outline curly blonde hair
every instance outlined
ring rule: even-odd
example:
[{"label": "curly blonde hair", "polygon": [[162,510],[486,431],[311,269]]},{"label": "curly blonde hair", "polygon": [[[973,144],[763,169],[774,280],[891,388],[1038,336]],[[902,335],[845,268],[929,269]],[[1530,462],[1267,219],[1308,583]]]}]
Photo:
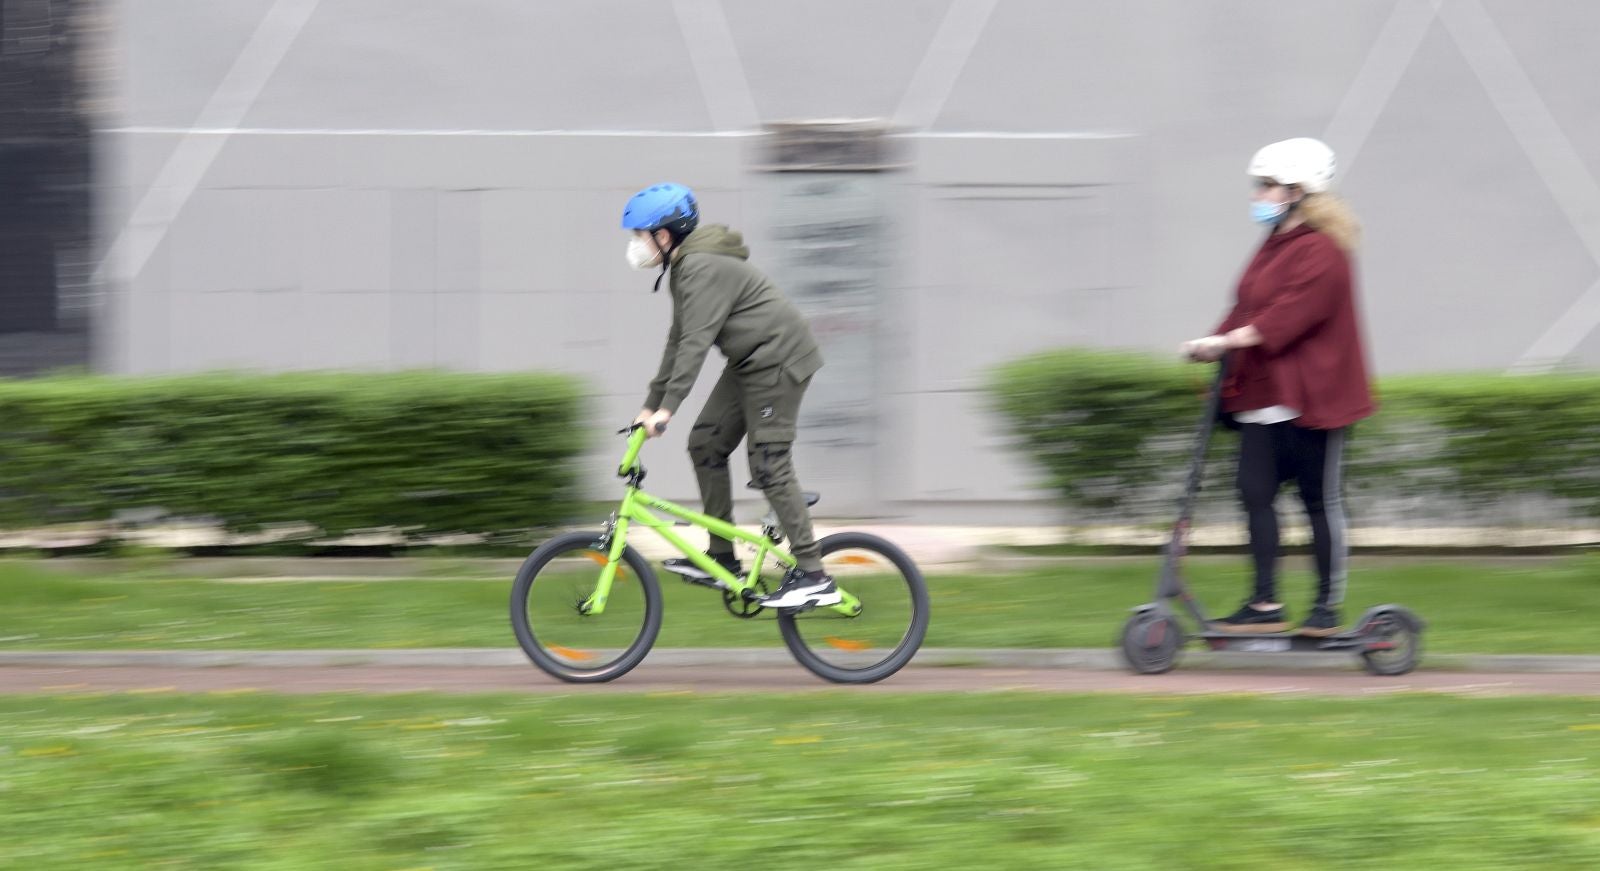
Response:
[{"label": "curly blonde hair", "polygon": [[1347,253],[1354,253],[1359,245],[1361,230],[1360,224],[1346,201],[1341,197],[1331,192],[1305,194],[1298,208],[1303,221],[1313,228],[1328,235]]}]

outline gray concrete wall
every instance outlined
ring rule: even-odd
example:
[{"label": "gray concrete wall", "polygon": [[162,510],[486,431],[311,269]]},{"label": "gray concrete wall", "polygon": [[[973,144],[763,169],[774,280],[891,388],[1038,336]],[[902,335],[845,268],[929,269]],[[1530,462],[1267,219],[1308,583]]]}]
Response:
[{"label": "gray concrete wall", "polygon": [[[1031,471],[1010,454],[978,388],[989,365],[1061,343],[1167,350],[1213,325],[1258,234],[1246,217],[1245,161],[1259,144],[1294,135],[1324,136],[1342,157],[1341,186],[1368,227],[1360,270],[1373,355],[1380,372],[1600,363],[1600,83],[1591,60],[1600,4],[1555,0],[1229,0],[923,0],[530,2],[526,0],[117,0],[120,115],[99,139],[109,178],[100,365],[115,372],[184,371],[217,367],[551,369],[582,375],[593,386],[597,476],[614,450],[600,435],[636,411],[669,317],[666,299],[623,263],[618,211],[629,192],[662,178],[694,185],[709,219],[745,229],[758,262],[784,269],[775,237],[782,187],[760,169],[763,123],[824,117],[882,118],[902,131],[904,168],[877,177],[887,216],[879,297],[870,314],[874,355],[823,369],[818,395],[870,385],[871,445],[804,438],[799,459],[807,483],[836,495],[824,511],[992,521],[1039,516]],[[679,428],[655,454],[653,483],[667,497],[693,494]]]}]

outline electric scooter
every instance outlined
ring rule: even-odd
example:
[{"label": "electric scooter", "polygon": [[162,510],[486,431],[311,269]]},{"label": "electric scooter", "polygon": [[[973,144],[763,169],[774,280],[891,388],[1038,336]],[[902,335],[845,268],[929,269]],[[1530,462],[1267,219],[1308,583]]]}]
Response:
[{"label": "electric scooter", "polygon": [[[1139,674],[1159,674],[1173,669],[1183,644],[1196,639],[1212,650],[1275,653],[1296,651],[1343,652],[1358,655],[1369,674],[1388,676],[1403,675],[1413,670],[1420,659],[1423,622],[1408,608],[1386,603],[1369,609],[1347,630],[1330,636],[1308,636],[1295,630],[1260,634],[1231,633],[1215,628],[1183,579],[1179,564],[1186,553],[1195,500],[1199,491],[1211,435],[1217,423],[1222,387],[1229,361],[1225,356],[1218,364],[1206,407],[1197,429],[1186,487],[1164,556],[1154,601],[1134,608],[1121,633],[1120,648],[1128,666]],[[1192,632],[1186,631],[1179,614],[1187,614],[1197,628]]]}]

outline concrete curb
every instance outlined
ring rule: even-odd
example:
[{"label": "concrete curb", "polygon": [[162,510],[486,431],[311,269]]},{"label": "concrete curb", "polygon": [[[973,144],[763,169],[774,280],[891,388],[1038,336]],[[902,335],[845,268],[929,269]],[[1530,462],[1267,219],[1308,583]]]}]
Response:
[{"label": "concrete curb", "polygon": [[[531,667],[520,650],[500,648],[436,648],[399,650],[0,651],[0,667],[159,667],[182,668],[233,667],[386,667],[409,668],[476,667]],[[1117,650],[1106,648],[987,649],[965,648],[925,648],[913,662],[924,667],[1050,668],[1085,670],[1121,670],[1125,667]],[[1424,657],[1423,667],[1432,670],[1508,673],[1600,673],[1600,656],[1552,655],[1437,654]],[[1354,656],[1307,653],[1270,654],[1198,651],[1188,651],[1179,662],[1184,667],[1286,671],[1359,668]],[[652,651],[647,661],[663,665],[699,667],[745,667],[787,665],[793,661],[785,647],[764,648],[665,648]]]}]

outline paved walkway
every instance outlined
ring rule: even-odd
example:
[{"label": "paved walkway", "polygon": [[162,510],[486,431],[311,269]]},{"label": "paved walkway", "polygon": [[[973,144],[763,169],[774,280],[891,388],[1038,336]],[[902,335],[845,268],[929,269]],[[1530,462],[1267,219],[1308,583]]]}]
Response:
[{"label": "paved walkway", "polygon": [[[0,651],[0,667],[111,668],[318,668],[351,667],[413,668],[527,668],[532,666],[518,648],[418,648],[406,649],[260,650],[154,650]],[[913,662],[919,667],[1125,671],[1119,652],[1109,648],[922,648]],[[1304,652],[1280,653],[1216,652],[1190,647],[1181,654],[1180,668],[1214,671],[1245,670],[1263,672],[1360,672],[1359,664],[1353,654]],[[1547,655],[1424,654],[1423,671],[1546,674],[1600,674],[1600,656]],[[790,667],[795,663],[785,647],[778,643],[766,648],[659,648],[651,651],[645,664],[713,670],[726,667]]]}]

